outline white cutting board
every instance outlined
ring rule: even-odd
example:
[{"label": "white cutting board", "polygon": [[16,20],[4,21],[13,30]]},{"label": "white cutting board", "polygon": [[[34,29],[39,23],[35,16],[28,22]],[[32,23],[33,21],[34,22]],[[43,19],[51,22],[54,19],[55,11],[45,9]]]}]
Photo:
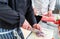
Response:
[{"label": "white cutting board", "polygon": [[43,28],[42,27],[42,31],[45,35],[45,37],[37,37],[35,33],[32,33],[31,32],[31,31],[26,30],[22,28],[21,28],[23,32],[25,39],[26,39],[26,38],[30,33],[32,34],[27,38],[30,39],[52,39],[54,31],[54,30]]},{"label": "white cutting board", "polygon": [[31,31],[21,28],[22,31],[25,39],[26,39],[26,38],[31,32]]}]

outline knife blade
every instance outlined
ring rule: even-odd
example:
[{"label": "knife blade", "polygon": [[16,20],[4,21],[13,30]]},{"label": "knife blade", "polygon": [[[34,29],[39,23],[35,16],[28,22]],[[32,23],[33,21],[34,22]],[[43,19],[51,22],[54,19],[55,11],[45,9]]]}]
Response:
[{"label": "knife blade", "polygon": [[32,28],[29,30],[34,33],[39,37],[44,37],[44,33],[42,31]]}]

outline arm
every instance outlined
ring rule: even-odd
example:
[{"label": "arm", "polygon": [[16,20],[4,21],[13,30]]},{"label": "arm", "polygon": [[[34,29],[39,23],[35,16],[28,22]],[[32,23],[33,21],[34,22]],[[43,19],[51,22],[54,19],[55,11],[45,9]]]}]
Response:
[{"label": "arm", "polygon": [[[25,19],[23,15],[20,14],[20,20],[19,18],[18,14],[19,13],[11,9],[8,5],[0,4],[0,19],[6,21],[7,23],[14,24],[18,22],[19,22],[20,21],[20,25],[22,25]],[[19,19],[19,20],[19,21],[17,20]],[[1,8],[1,6],[2,6],[2,7]]]},{"label": "arm", "polygon": [[37,15],[37,10],[34,5],[34,3],[35,5],[34,0],[32,0],[32,5],[34,13],[34,15]]},{"label": "arm", "polygon": [[20,26],[22,26],[25,20],[25,18],[21,13],[20,15]]},{"label": "arm", "polygon": [[57,0],[50,0],[49,5],[49,10],[53,11],[55,7],[56,1]]},{"label": "arm", "polygon": [[55,7],[56,1],[57,0],[50,0],[49,3],[49,8],[48,6],[49,11],[48,12],[48,16],[53,16],[52,13],[53,15],[53,11]]},{"label": "arm", "polygon": [[47,14],[43,14],[46,16],[52,17],[51,16],[53,17],[52,13],[53,14],[54,7],[55,9],[56,0],[49,0],[49,5]]},{"label": "arm", "polygon": [[[28,22],[30,22],[31,25],[33,25],[34,23],[36,23],[36,20],[34,16],[34,13],[32,8],[31,0],[27,0],[26,2],[28,3],[28,5],[26,5],[26,3],[24,2],[24,0],[23,0],[22,1],[20,0],[18,1],[18,3],[16,3],[17,4],[17,10],[19,13],[19,15],[22,14],[23,16],[26,16],[26,18],[28,20]],[[25,11],[27,11],[27,13]],[[25,8],[25,7],[27,7]],[[24,3],[23,2],[24,2]],[[19,3],[19,4],[18,3]],[[27,8],[28,8],[28,9]],[[28,19],[29,19],[29,20]]]},{"label": "arm", "polygon": [[[37,23],[34,15],[34,13],[32,8],[32,5],[31,5],[31,0],[27,0],[28,3],[27,3],[27,6],[26,6],[26,2],[23,0],[21,1],[21,0],[18,1],[18,3],[16,4],[17,6],[16,7],[17,7],[17,10],[16,11],[19,12],[19,15],[23,15],[25,17],[25,15],[27,20],[25,20],[23,24],[22,27],[26,29],[26,28],[29,28],[29,26],[34,25],[35,26],[34,24],[36,24]],[[25,10],[27,13],[25,13]],[[28,24],[30,23],[31,25]],[[27,8],[29,8],[27,9]],[[27,21],[29,21],[27,22]],[[28,22],[30,22],[28,23]],[[22,20],[22,19],[21,20]],[[27,23],[27,24],[26,23]],[[37,26],[38,27],[38,26]],[[40,27],[40,26],[39,27]],[[31,28],[31,27],[30,27]],[[40,28],[39,28],[40,29]]]},{"label": "arm", "polygon": [[34,15],[34,12],[32,8],[31,0],[27,3],[29,3],[28,10],[27,8],[26,18],[31,25],[34,25],[36,22],[37,24],[36,19]]}]

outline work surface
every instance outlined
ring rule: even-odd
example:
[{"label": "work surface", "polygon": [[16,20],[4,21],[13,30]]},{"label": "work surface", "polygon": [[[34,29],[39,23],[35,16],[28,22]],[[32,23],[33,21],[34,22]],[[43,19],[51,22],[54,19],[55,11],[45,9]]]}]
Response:
[{"label": "work surface", "polygon": [[32,32],[31,34],[31,31],[30,31],[23,29],[22,29],[25,39],[27,38],[28,39],[51,39],[53,37],[56,39],[58,39],[58,30],[56,25],[55,28],[53,24],[53,26],[49,25],[47,25],[47,24],[40,21],[39,25],[40,24],[43,28],[42,31],[44,32],[45,36],[46,37],[37,37],[35,33]]},{"label": "work surface", "polygon": [[[53,37],[56,39],[58,39],[58,29],[56,25],[52,24],[53,25],[48,25],[48,24],[41,21],[38,23],[42,26],[40,27],[43,27],[43,30],[41,30],[45,33],[45,37],[37,37],[35,33],[32,32],[21,28],[24,35],[25,39],[27,38],[28,39],[51,39]],[[58,15],[55,14],[54,16],[56,17]],[[20,39],[19,37],[18,39]]]},{"label": "work surface", "polygon": [[36,33],[28,31],[29,30],[22,29],[24,34],[25,39],[52,39],[54,31],[50,29],[44,29],[43,27],[42,32],[44,33],[44,37],[38,37],[36,34]]}]

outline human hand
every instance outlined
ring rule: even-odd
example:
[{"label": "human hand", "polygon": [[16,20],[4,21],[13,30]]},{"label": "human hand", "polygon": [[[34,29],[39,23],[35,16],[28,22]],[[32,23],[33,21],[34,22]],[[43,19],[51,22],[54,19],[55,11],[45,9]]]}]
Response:
[{"label": "human hand", "polygon": [[52,14],[52,10],[48,11],[48,16],[54,16]]},{"label": "human hand", "polygon": [[46,13],[42,15],[44,16],[53,17],[52,11],[51,10],[47,12],[44,12]]},{"label": "human hand", "polygon": [[25,20],[22,26],[22,28],[29,30],[32,28],[30,24],[29,24],[27,20]]},{"label": "human hand", "polygon": [[37,29],[41,31],[41,26],[39,24],[35,24],[34,23],[33,28]]}]

